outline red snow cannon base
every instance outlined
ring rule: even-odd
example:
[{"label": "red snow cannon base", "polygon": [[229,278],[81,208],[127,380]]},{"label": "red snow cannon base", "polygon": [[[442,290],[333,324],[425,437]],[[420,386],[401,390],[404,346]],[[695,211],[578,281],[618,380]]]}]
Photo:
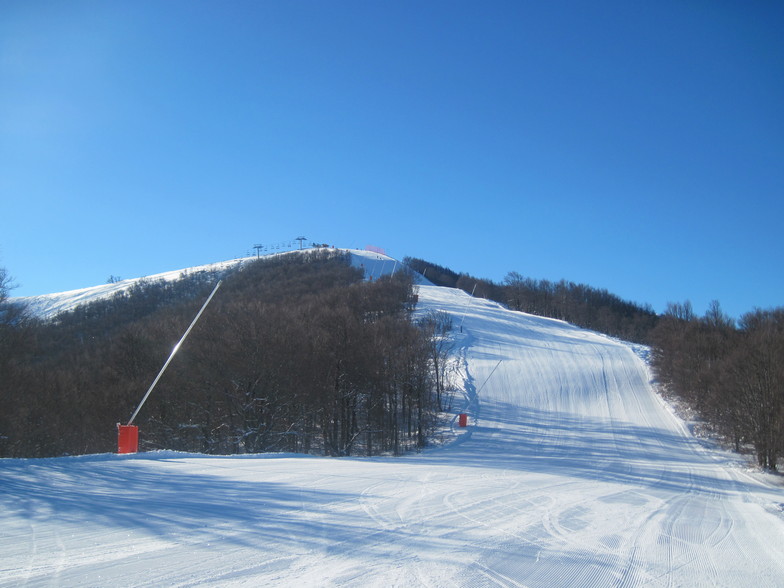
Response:
[{"label": "red snow cannon base", "polygon": [[122,425],[118,424],[118,454],[136,453],[138,450],[138,427],[133,425]]}]

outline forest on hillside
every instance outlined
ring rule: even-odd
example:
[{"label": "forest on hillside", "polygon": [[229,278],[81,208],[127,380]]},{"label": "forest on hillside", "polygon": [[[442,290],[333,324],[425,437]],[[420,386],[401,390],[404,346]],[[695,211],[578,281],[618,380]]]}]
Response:
[{"label": "forest on hillside", "polygon": [[[304,255],[263,258],[224,278],[224,283],[137,417],[141,450],[160,448],[218,454],[285,451],[334,455],[399,453],[424,446],[449,395],[444,381],[445,335],[450,323],[441,317],[428,317],[416,323],[411,318],[416,299],[411,277],[405,273],[368,282],[344,255],[323,251]],[[112,451],[116,448],[116,423],[126,423],[162,364],[209,293],[218,276],[203,272],[175,282],[146,282],[106,300],[83,305],[46,322],[24,317],[6,303],[0,324],[0,457],[37,457]]]},{"label": "forest on hillside", "polygon": [[[414,323],[415,289],[405,271],[371,283],[340,254],[322,249],[305,256],[263,258],[230,277],[136,421],[143,428],[142,447],[219,453],[291,451],[332,455],[395,453],[424,446],[440,412],[450,406],[447,379],[449,317],[433,315]],[[6,303],[11,279],[0,267],[0,456],[42,456],[109,451],[115,447],[114,423],[126,421],[162,363],[219,276],[208,272],[191,274],[176,282],[143,282],[110,299],[80,306],[45,323],[25,316],[22,308]],[[511,271],[500,285],[415,258],[405,258],[406,266],[434,283],[500,302],[510,309],[555,318],[619,338],[651,346],[654,372],[661,390],[693,410],[713,433],[726,440],[737,451],[753,451],[761,468],[775,469],[784,447],[784,309],[753,310],[736,321],[724,314],[716,301],[702,318],[687,303],[671,303],[662,315],[597,288],[566,281],[535,280]]]},{"label": "forest on hillside", "polygon": [[728,441],[736,451],[741,452],[747,446],[753,448],[759,467],[776,471],[778,459],[784,454],[784,308],[766,310],[756,309],[743,315],[737,323],[722,312],[719,302],[714,302],[703,317],[697,316],[687,302],[670,304],[652,333],[653,366],[658,379],[665,390],[686,403],[699,414],[714,431]]}]

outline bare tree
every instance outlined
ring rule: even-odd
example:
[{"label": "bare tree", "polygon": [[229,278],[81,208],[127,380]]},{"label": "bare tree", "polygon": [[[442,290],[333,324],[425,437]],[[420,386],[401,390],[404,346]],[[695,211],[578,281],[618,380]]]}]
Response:
[{"label": "bare tree", "polygon": [[777,469],[777,459],[784,451],[784,367],[781,360],[784,355],[784,309],[758,310],[748,313],[741,318],[741,327],[743,334],[743,344],[733,356],[729,372],[734,375],[733,384],[742,397],[741,416],[745,430],[754,447],[760,467],[772,470]]},{"label": "bare tree", "polygon": [[447,410],[449,403],[445,402],[448,385],[447,380],[448,359],[453,346],[449,334],[453,328],[451,315],[442,311],[433,311],[420,320],[420,326],[426,333],[428,357],[432,365],[432,371],[435,382],[436,404],[439,411]]}]

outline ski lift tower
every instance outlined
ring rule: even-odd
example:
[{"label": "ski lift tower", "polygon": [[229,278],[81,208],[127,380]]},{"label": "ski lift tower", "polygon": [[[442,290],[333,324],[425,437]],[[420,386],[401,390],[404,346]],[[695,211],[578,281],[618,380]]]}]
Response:
[{"label": "ski lift tower", "polygon": [[300,250],[302,249],[302,245],[303,241],[307,240],[307,237],[301,236],[294,239],[297,241],[299,241],[300,246]]}]

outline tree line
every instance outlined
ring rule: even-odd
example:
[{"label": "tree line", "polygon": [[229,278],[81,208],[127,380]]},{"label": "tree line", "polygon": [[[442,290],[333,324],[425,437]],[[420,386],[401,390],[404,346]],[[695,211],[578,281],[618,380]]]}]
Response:
[{"label": "tree line", "polygon": [[[288,451],[334,455],[398,453],[424,446],[444,403],[443,332],[450,326],[432,317],[416,323],[411,318],[416,299],[412,278],[404,272],[370,282],[339,252],[317,251],[307,255],[293,255],[257,260],[224,278],[224,284],[155,389],[134,423],[140,425],[140,449],[168,449],[220,454],[274,451]],[[50,321],[12,320],[7,310],[0,328],[3,377],[0,382],[0,457],[34,457],[112,451],[116,446],[115,423],[126,422],[176,342],[187,327],[218,276],[201,274],[166,283],[143,283],[112,298],[81,306]]]},{"label": "tree line", "polygon": [[737,323],[723,312],[718,302],[714,301],[704,316],[697,316],[689,303],[671,303],[652,333],[653,365],[657,378],[669,391],[693,408],[739,452],[747,445],[752,447],[760,467],[775,471],[778,459],[784,452],[784,308],[765,310],[756,309],[743,315]]}]

